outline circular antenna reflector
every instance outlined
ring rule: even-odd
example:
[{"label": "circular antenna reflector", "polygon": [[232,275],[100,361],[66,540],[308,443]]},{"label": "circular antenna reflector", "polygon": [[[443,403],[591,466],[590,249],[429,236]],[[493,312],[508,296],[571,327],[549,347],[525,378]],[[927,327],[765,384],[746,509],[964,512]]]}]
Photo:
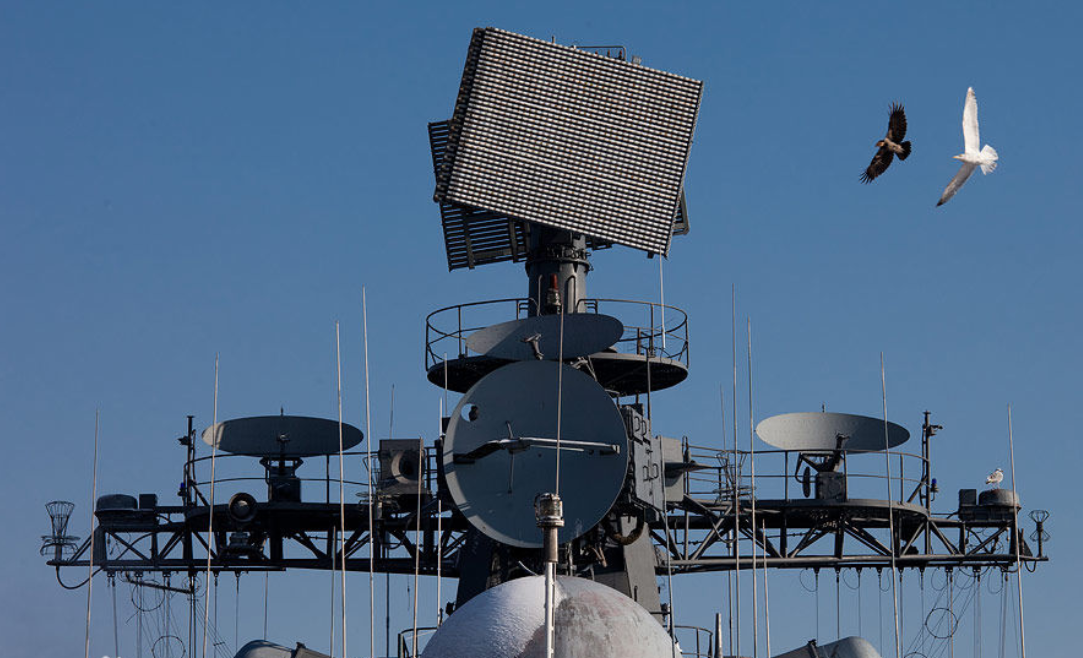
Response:
[{"label": "circular antenna reflector", "polygon": [[809,451],[875,451],[897,446],[909,440],[909,432],[898,424],[888,422],[885,436],[885,422],[881,419],[857,415],[827,412],[800,412],[777,415],[767,418],[757,425],[756,432],[762,440],[773,446],[784,450]]},{"label": "circular antenna reflector", "polygon": [[480,380],[464,396],[451,416],[443,456],[443,466],[449,491],[459,509],[473,525],[489,537],[504,544],[530,548],[542,547],[543,536],[535,521],[534,500],[539,493],[555,493],[557,472],[557,422],[558,376],[562,390],[559,455],[560,480],[559,493],[563,501],[564,525],[557,536],[561,543],[568,542],[595,526],[610,509],[623,485],[628,462],[627,438],[622,417],[611,399],[596,381],[572,367],[549,361],[524,361],[504,366]]},{"label": "circular antenna reflector", "polygon": [[258,504],[253,496],[245,492],[240,492],[231,497],[227,507],[227,511],[229,515],[235,522],[242,523],[247,523],[251,521],[255,518]]},{"label": "circular antenna reflector", "polygon": [[561,315],[534,316],[493,325],[475,332],[467,338],[467,345],[470,350],[482,355],[518,361],[537,359],[538,352],[546,360],[558,360],[561,354],[567,359],[590,355],[602,351],[616,343],[622,336],[624,329],[623,324],[616,318],[602,314],[588,313],[577,313],[563,315],[563,348],[561,344]]},{"label": "circular antenna reflector", "polygon": [[[203,431],[202,438],[207,445],[217,445],[217,449],[236,454],[258,457],[272,457],[295,458],[335,454],[340,450],[339,425],[337,421],[311,417],[278,415],[242,418],[224,421],[210,426]],[[362,442],[363,436],[360,430],[348,424],[342,423],[341,448],[346,451]]]}]

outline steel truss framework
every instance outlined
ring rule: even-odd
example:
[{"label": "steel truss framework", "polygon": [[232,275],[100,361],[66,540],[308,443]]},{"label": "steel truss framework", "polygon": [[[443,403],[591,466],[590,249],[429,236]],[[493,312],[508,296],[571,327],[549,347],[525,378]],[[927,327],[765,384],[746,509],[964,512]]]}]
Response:
[{"label": "steel truss framework", "polygon": [[[672,507],[667,519],[648,523],[650,537],[661,550],[657,573],[664,574],[668,567],[676,574],[752,568],[752,544],[756,547],[758,567],[791,569],[820,568],[888,568],[894,549],[896,567],[905,568],[1013,567],[1017,562],[1015,542],[1023,537],[1011,510],[968,521],[931,515],[926,508],[913,504],[866,499],[827,504],[813,500],[758,500],[754,525],[748,498],[735,505],[687,497]],[[371,566],[377,572],[412,574],[417,563],[421,575],[459,576],[459,558],[469,525],[457,512],[437,514],[436,498],[421,506],[420,527],[417,512],[388,514],[374,521],[376,541],[370,542],[366,505],[347,507],[345,536],[340,531],[339,507],[333,503],[262,503],[255,518],[244,524],[231,519],[226,504],[214,506],[212,572],[236,572],[342,568],[366,572],[370,567],[369,546],[376,546]],[[87,567],[92,543],[95,548],[94,564],[107,572],[198,572],[206,569],[208,506],[162,506],[140,512],[142,518],[105,522],[69,557],[48,561],[54,567]],[[586,535],[575,544],[614,544],[622,540],[601,530]],[[1018,561],[1029,565],[1049,559],[1021,541]],[[568,553],[580,568],[591,550],[573,550]],[[894,514],[894,536],[889,533],[888,514]],[[732,541],[737,530],[740,546]]]}]

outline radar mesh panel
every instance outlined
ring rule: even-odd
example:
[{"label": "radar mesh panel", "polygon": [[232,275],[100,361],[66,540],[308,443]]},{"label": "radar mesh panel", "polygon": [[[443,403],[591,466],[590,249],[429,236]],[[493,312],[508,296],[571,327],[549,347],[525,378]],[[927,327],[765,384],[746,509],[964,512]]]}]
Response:
[{"label": "radar mesh panel", "polygon": [[577,231],[603,242],[616,243],[666,255],[679,208],[684,174],[702,90],[701,82],[616,59],[491,28],[474,31],[454,113],[442,140],[443,156],[438,158],[432,126],[430,130],[437,173],[435,200],[441,203],[446,235],[461,243],[473,237],[467,228],[454,237],[448,232],[450,206],[457,207],[459,226],[488,225],[484,235],[499,242],[474,250],[473,263],[457,265],[448,242],[450,267],[517,258],[523,245],[511,219]]}]

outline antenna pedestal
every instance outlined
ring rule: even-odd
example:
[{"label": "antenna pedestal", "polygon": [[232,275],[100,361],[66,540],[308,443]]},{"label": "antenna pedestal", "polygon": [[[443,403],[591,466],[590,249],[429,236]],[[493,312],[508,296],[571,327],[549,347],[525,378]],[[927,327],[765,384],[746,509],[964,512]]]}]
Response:
[{"label": "antenna pedestal", "polygon": [[586,278],[590,268],[586,239],[584,235],[564,230],[551,228],[538,224],[531,224],[529,239],[530,246],[525,267],[529,282],[530,307],[528,312],[530,316],[560,313],[561,306],[566,314],[581,311],[580,304],[586,296]]}]

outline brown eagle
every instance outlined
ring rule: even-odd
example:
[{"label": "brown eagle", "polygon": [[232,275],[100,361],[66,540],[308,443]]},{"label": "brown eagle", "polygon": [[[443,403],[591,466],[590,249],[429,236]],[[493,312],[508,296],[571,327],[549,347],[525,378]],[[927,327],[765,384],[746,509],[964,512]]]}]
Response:
[{"label": "brown eagle", "polygon": [[907,124],[903,106],[893,103],[890,110],[887,134],[884,138],[876,142],[875,146],[879,148],[868,167],[861,177],[861,183],[869,183],[886,171],[897,153],[900,160],[904,160],[911,154],[911,143],[907,141],[902,141],[906,134]]}]

